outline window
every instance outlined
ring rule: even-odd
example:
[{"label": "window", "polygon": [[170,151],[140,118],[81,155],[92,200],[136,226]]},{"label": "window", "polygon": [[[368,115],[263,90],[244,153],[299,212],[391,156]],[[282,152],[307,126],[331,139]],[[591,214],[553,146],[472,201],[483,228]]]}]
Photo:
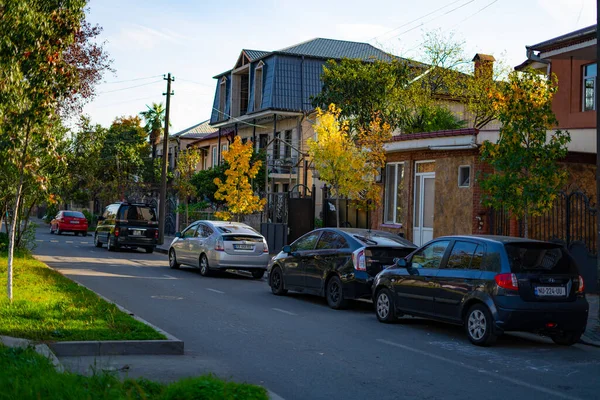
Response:
[{"label": "window", "polygon": [[76,211],[67,211],[63,213],[64,218],[65,217],[84,218],[85,218],[84,214],[80,212]]},{"label": "window", "polygon": [[263,68],[264,64],[261,60],[258,64],[255,70],[254,85],[254,111],[261,109],[262,105],[263,81]]},{"label": "window", "polygon": [[291,245],[292,251],[296,251],[313,250],[321,232],[317,231],[318,232],[312,232],[300,238]]},{"label": "window", "polygon": [[449,257],[446,268],[451,269],[467,269],[471,268],[471,264],[473,259],[474,254],[478,246],[477,244],[469,242],[457,241],[454,245],[450,254]]},{"label": "window", "polygon": [[227,79],[228,78],[224,77],[221,80],[219,90],[219,115],[218,120],[223,120],[227,119],[226,116],[226,101],[227,91],[226,89]]},{"label": "window", "polygon": [[269,138],[268,134],[260,134],[259,137],[259,151],[266,148],[268,144]]},{"label": "window", "polygon": [[119,204],[115,204],[111,205],[106,208],[104,213],[103,216],[106,219],[114,219],[116,216],[119,206]]},{"label": "window", "polygon": [[217,155],[217,148],[218,147],[214,146],[212,148],[212,161],[211,166],[214,167],[217,165],[217,160],[218,162]]},{"label": "window", "polygon": [[404,163],[390,163],[386,165],[385,201],[385,207],[384,218],[386,223],[399,224],[403,222],[404,204],[403,205],[404,173]]},{"label": "window", "polygon": [[204,224],[200,224],[198,228],[198,231],[196,237],[207,238],[212,235],[213,232],[211,228]]},{"label": "window", "polygon": [[191,238],[195,236],[197,226],[199,225],[197,224],[192,224],[182,232],[182,237],[185,238]]},{"label": "window", "polygon": [[458,186],[462,188],[466,188],[470,187],[470,177],[471,167],[467,165],[468,166],[459,166],[458,173]]},{"label": "window", "polygon": [[597,65],[596,63],[590,64],[583,67],[583,111],[589,111],[596,110],[595,98],[596,86],[597,69]]},{"label": "window", "polygon": [[285,133],[284,139],[285,141],[284,146],[284,157],[287,158],[291,158],[292,148],[291,149],[292,137],[292,131],[288,129]]},{"label": "window", "polygon": [[154,209],[150,207],[144,206],[129,205],[125,205],[120,208],[119,213],[118,219],[132,221],[157,221],[156,215]]},{"label": "window", "polygon": [[340,249],[349,247],[347,241],[340,235],[334,232],[326,231],[321,236],[317,244],[316,249],[320,250],[331,249]]},{"label": "window", "polygon": [[223,157],[223,153],[227,151],[228,149],[228,145],[226,144],[222,145],[221,146],[221,158]]},{"label": "window", "polygon": [[280,157],[280,147],[281,149],[280,142],[280,132],[276,132],[275,135],[275,139],[273,143],[273,159],[279,159]]},{"label": "window", "polygon": [[446,250],[450,242],[448,241],[438,241],[431,244],[422,249],[418,252],[414,254],[411,260],[411,268],[426,268],[435,269],[439,268],[442,260],[444,256]]}]

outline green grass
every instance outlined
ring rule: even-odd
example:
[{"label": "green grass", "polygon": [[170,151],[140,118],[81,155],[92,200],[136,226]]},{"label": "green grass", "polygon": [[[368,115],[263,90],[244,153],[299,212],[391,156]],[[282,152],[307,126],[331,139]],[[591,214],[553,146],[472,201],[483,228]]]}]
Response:
[{"label": "green grass", "polygon": [[34,340],[47,341],[110,340],[138,340],[165,339],[165,336],[121,311],[114,305],[102,300],[94,293],[80,286],[42,263],[25,254],[16,254],[15,263],[13,270],[13,304],[9,303],[5,290],[7,277],[7,255],[0,255],[0,335],[4,335]]},{"label": "green grass", "polygon": [[263,400],[268,398],[264,388],[257,386],[224,381],[210,375],[185,379],[169,384],[163,384],[143,379],[126,379],[121,381],[113,373],[97,372],[90,377],[69,373],[57,373],[51,363],[31,349],[13,349],[0,345],[0,399],[63,400],[101,399],[112,400],[128,399],[135,400],[185,400],[198,399],[215,400],[220,399],[243,400]]}]

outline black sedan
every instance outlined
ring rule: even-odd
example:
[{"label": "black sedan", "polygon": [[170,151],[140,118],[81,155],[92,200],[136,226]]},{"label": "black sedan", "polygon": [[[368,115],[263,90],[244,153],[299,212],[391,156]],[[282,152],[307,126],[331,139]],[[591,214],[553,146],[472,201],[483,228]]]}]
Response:
[{"label": "black sedan", "polygon": [[334,309],[345,308],[348,299],[370,298],[373,279],[385,266],[393,263],[394,258],[406,256],[416,248],[414,244],[399,236],[387,232],[374,230],[345,228],[324,228],[311,231],[284,248],[281,252],[270,261],[268,268],[270,288],[275,295],[283,295],[289,290],[321,296],[325,296],[330,307]]},{"label": "black sedan", "polygon": [[575,262],[566,249],[559,244],[502,236],[450,236],[438,238],[420,248],[404,259],[397,260],[396,265],[382,271],[376,278],[373,287],[373,295],[377,318],[382,322],[390,322],[404,314],[426,317],[464,326],[468,337],[475,345],[491,345],[499,334],[509,331],[529,331],[547,335],[558,344],[569,345],[577,343],[585,330],[588,314],[588,305],[584,293],[584,283]]}]

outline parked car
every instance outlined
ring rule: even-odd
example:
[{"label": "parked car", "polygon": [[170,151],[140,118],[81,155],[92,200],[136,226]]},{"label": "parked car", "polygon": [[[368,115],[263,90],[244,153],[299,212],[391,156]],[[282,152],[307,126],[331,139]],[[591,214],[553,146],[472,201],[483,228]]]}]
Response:
[{"label": "parked car", "polygon": [[584,296],[584,282],[573,259],[565,248],[558,244],[511,237],[495,236],[447,236],[431,241],[405,258],[397,260],[395,265],[384,270],[376,277],[373,287],[373,296],[377,318],[382,322],[391,322],[404,314],[408,314],[463,325],[471,342],[477,345],[491,345],[499,335],[508,331],[528,331],[548,335],[556,344],[571,345],[578,342],[586,327],[589,306]]},{"label": "parked car", "polygon": [[55,233],[59,235],[65,232],[71,232],[75,235],[87,236],[88,223],[83,213],[76,211],[60,210],[50,222],[50,233],[53,234]]},{"label": "parked car", "polygon": [[96,247],[102,247],[105,243],[109,251],[116,251],[124,247],[145,249],[146,253],[152,253],[157,245],[159,233],[158,228],[158,223],[155,208],[149,204],[124,202],[122,203],[115,203],[106,207],[104,213],[98,217],[98,225],[95,231],[94,242]]},{"label": "parked car", "polygon": [[277,295],[285,294],[289,290],[325,296],[330,307],[336,309],[345,308],[348,299],[370,298],[373,280],[383,267],[393,262],[394,258],[406,256],[416,248],[414,244],[399,236],[387,232],[374,230],[345,228],[325,228],[311,231],[298,239],[288,246],[284,246],[282,251],[269,263],[269,282],[272,292]]},{"label": "parked car", "polygon": [[222,221],[206,221],[202,220],[193,222],[184,230],[175,234],[176,238],[172,242],[169,249],[169,267],[176,269],[182,264],[199,268],[201,276],[209,276],[213,271],[230,269],[250,271],[254,279],[259,279],[263,277],[270,258],[268,246],[265,238],[253,228],[245,224],[241,223]]}]

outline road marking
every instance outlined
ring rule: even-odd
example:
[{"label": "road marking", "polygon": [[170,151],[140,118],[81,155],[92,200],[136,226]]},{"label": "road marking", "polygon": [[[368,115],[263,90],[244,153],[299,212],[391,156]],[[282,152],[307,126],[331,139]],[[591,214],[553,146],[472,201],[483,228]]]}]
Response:
[{"label": "road marking", "polygon": [[206,290],[211,291],[217,293],[224,294],[225,292],[218,290],[210,288],[206,288]]},{"label": "road marking", "polygon": [[75,242],[71,241],[66,241],[66,243],[71,243],[71,244]]},{"label": "road marking", "polygon": [[57,240],[50,240],[51,243],[59,243],[59,241]]},{"label": "road marking", "polygon": [[277,308],[272,308],[272,310],[276,311],[290,315],[295,316],[299,314],[297,314],[292,312]]},{"label": "road marking", "polygon": [[36,240],[36,242],[44,242],[44,240]]},{"label": "road marking", "polygon": [[269,398],[272,400],[285,400],[282,397],[273,392],[268,389],[267,388],[268,395],[269,393]]},{"label": "road marking", "polygon": [[89,244],[89,242],[87,241],[81,241],[80,244]]},{"label": "road marking", "polygon": [[479,368],[437,355],[387,340],[381,339],[376,339],[376,341],[422,355],[454,365],[486,375],[496,379],[502,380],[524,387],[548,394],[565,399],[574,400],[581,400],[580,398],[566,395],[560,392],[512,378],[480,368]]},{"label": "road marking", "polygon": [[170,279],[178,279],[178,278],[168,275],[164,274],[163,276]]}]

